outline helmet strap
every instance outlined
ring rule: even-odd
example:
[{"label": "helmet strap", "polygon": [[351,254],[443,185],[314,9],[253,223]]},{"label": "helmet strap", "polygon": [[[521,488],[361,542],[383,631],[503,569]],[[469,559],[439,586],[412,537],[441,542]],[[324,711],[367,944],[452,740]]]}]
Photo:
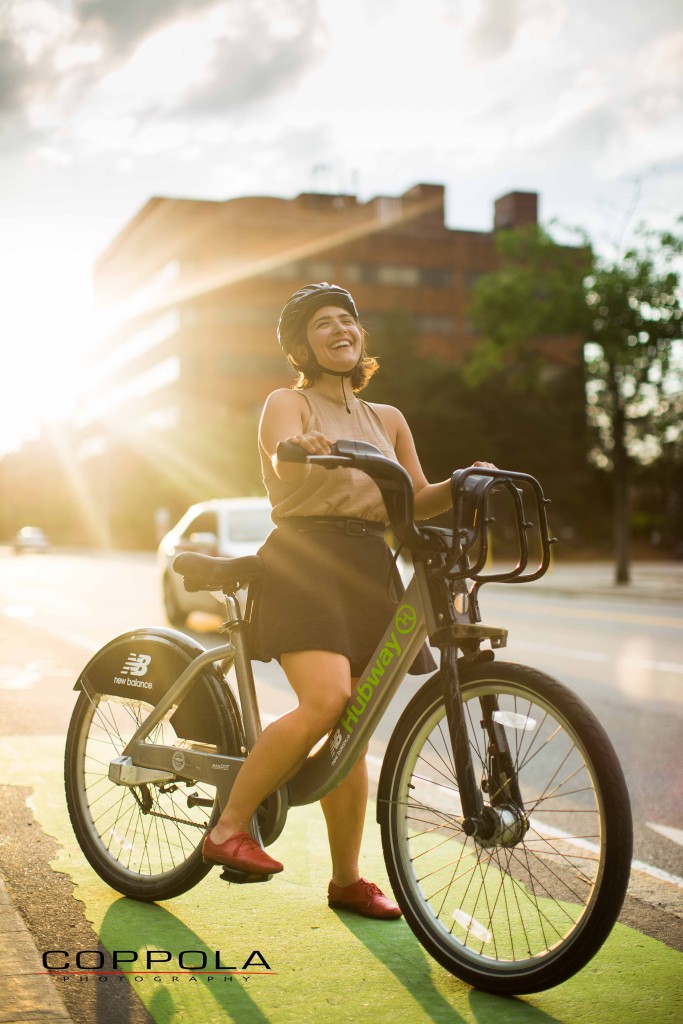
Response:
[{"label": "helmet strap", "polygon": [[329,376],[337,377],[341,379],[341,384],[343,399],[347,413],[351,415],[351,410],[349,406],[344,386],[344,382],[345,378],[350,378],[355,370],[361,363],[363,359],[363,352],[354,367],[346,371],[338,371],[326,368],[321,365],[315,356],[308,342],[306,341],[306,347],[313,362],[320,372]]},{"label": "helmet strap", "polygon": [[342,393],[346,410],[348,414],[351,414],[344,386],[344,380],[351,377],[354,371],[363,359],[362,353],[356,365],[351,370],[345,371],[337,371],[328,369],[324,367],[313,357],[319,370],[323,373],[328,375],[337,377],[341,379],[341,383]]}]

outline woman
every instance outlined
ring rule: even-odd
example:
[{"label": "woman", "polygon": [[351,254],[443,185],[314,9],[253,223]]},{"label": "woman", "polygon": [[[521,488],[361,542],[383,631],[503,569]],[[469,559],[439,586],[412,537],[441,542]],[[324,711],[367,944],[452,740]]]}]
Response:
[{"label": "woman", "polygon": [[[352,296],[342,288],[325,282],[306,286],[292,296],[282,312],[277,333],[283,350],[300,376],[294,389],[278,389],[267,398],[260,423],[259,444],[264,479],[273,508],[274,529],[260,553],[266,566],[250,637],[254,657],[279,660],[298,699],[298,707],[269,726],[259,739],[239,773],[222,816],[203,843],[206,860],[265,875],[284,869],[249,836],[249,823],[260,802],[293,776],[312,748],[335,724],[396,607],[388,590],[392,559],[383,538],[387,514],[378,488],[363,472],[278,462],[277,443],[287,440],[313,455],[329,454],[332,442],[341,438],[368,441],[406,469],[413,480],[416,518],[430,518],[451,508],[450,480],[429,485],[423,473],[405,417],[394,407],[366,403],[356,397],[379,366],[366,352],[364,332]],[[328,904],[377,918],[400,918],[400,908],[361,876],[358,863],[368,790],[364,756],[339,786],[322,800],[332,859],[332,877],[328,891]],[[410,670],[421,674],[435,665],[425,647]]]}]

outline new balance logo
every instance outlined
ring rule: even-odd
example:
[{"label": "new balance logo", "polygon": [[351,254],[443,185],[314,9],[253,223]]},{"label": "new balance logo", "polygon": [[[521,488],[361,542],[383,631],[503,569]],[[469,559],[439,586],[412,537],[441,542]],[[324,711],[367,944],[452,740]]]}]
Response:
[{"label": "new balance logo", "polygon": [[128,657],[121,670],[121,675],[132,675],[138,677],[144,676],[147,672],[148,667],[151,661],[151,656],[140,654],[131,653]]},{"label": "new balance logo", "polygon": [[333,735],[330,742],[330,752],[334,755],[338,750],[342,742],[342,735],[341,730],[337,729]]}]

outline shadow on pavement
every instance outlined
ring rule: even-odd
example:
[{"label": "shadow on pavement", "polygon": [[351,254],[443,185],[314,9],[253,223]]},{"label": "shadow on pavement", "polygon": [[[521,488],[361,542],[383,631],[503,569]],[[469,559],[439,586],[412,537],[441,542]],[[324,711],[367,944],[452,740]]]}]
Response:
[{"label": "shadow on pavement", "polygon": [[437,1024],[464,1022],[465,1018],[458,1013],[456,1005],[467,1000],[478,1024],[550,1024],[556,1024],[558,1019],[515,997],[501,997],[471,989],[463,982],[444,973],[445,983],[444,988],[452,998],[446,998],[434,983],[433,972],[442,972],[442,968],[427,955],[405,922],[392,922],[374,921],[348,913],[336,911],[338,918],[348,929],[384,967],[388,968],[427,1015]]},{"label": "shadow on pavement", "polygon": [[539,1009],[517,997],[505,997],[493,995],[472,989],[469,995],[469,1001],[472,1012],[478,1024],[499,1024],[503,1021],[507,1024],[552,1024],[559,1024],[558,1018]]},{"label": "shadow on pavement", "polygon": [[[122,897],[110,906],[103,920],[100,935],[101,942],[109,950],[135,950],[139,953],[148,949],[169,950],[175,958],[183,950],[206,953],[208,965],[214,962],[215,953],[198,935],[160,905],[144,903]],[[195,984],[184,975],[182,988],[177,982],[173,987],[181,996],[187,983],[195,991],[200,985],[213,1000],[227,1021],[232,1021],[236,1024],[270,1024],[270,1019],[250,996],[241,977],[237,976],[230,981],[210,983],[199,975]],[[152,998],[144,1000],[156,1024],[168,1024],[179,1019],[179,1006],[169,985],[153,981],[151,974],[144,980],[155,988]],[[177,958],[166,964],[159,964],[159,972],[177,966]],[[103,985],[101,999],[104,1003],[107,999],[107,985]],[[116,1024],[127,1024],[127,1019],[121,1018]],[[229,951],[222,958],[228,963]],[[241,962],[236,964],[238,971],[242,966]]]}]

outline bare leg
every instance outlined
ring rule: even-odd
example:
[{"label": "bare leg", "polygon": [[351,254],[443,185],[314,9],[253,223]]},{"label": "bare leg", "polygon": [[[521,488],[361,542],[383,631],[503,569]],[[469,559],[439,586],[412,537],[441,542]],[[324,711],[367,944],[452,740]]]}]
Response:
[{"label": "bare leg", "polygon": [[299,701],[298,707],[272,724],[264,731],[240,770],[223,813],[211,833],[212,842],[222,843],[238,831],[247,831],[253,815],[261,802],[294,774],[317,741],[326,734],[336,721],[351,691],[351,678],[348,660],[341,655],[321,650],[282,655],[282,664]]},{"label": "bare leg", "polygon": [[358,863],[364,824],[368,793],[368,780],[365,756],[363,756],[340,785],[320,801],[326,819],[332,862],[332,882],[343,887],[351,885],[359,880],[360,874]]}]

